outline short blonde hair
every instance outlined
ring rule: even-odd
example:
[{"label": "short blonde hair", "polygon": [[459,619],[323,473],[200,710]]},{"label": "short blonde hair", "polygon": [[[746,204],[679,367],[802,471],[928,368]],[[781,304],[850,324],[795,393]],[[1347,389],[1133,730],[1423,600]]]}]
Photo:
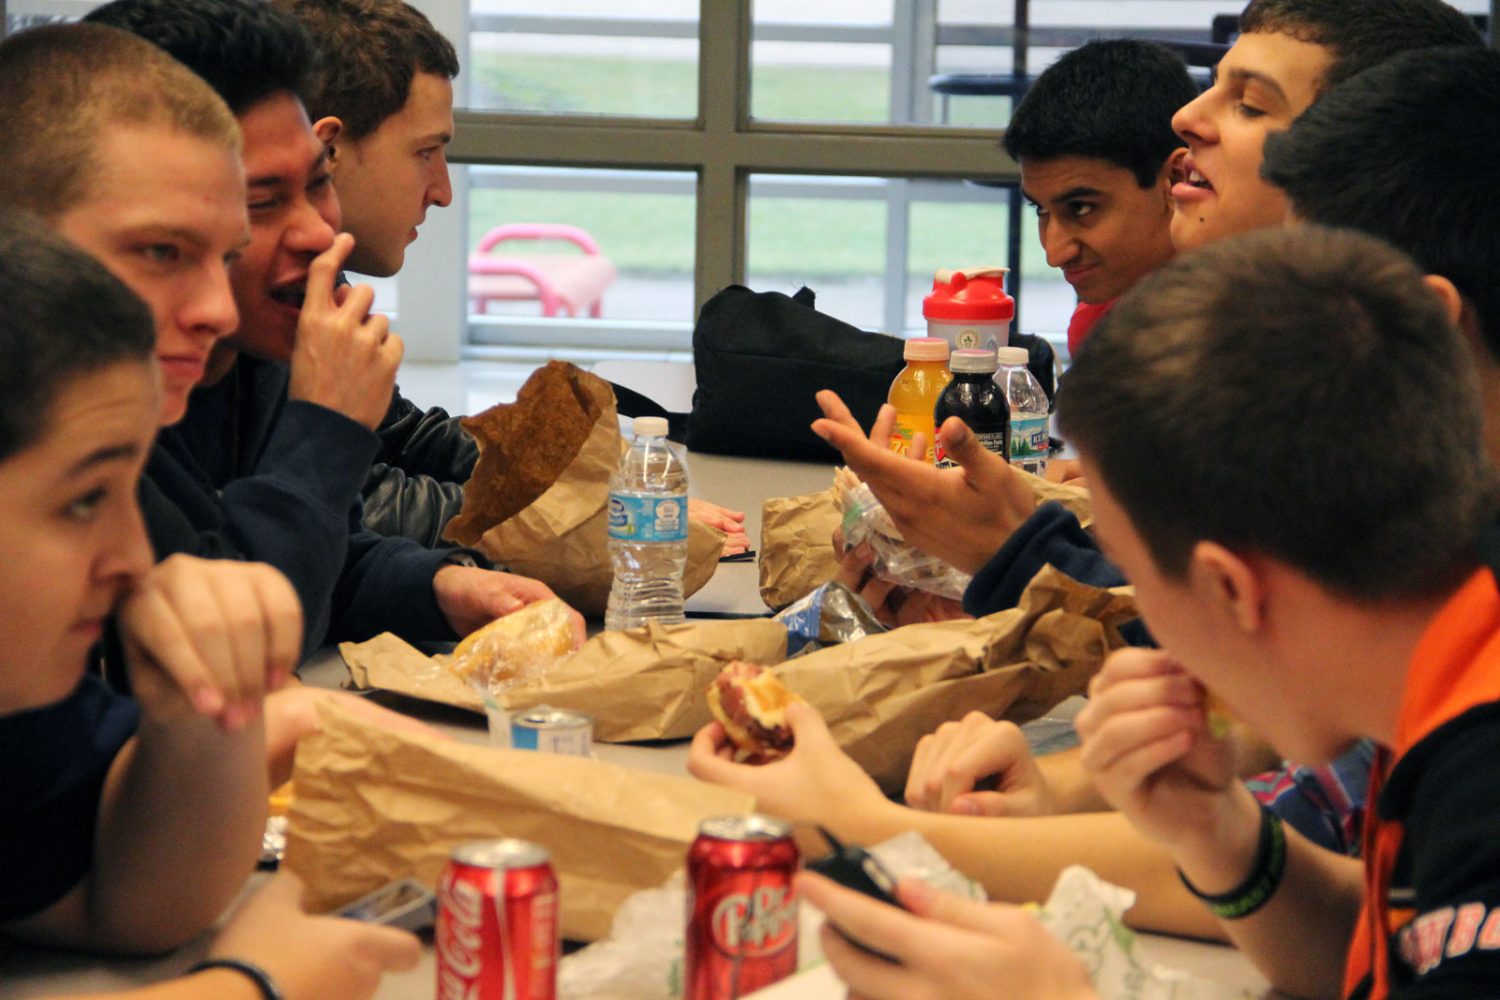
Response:
[{"label": "short blonde hair", "polygon": [[21,207],[51,221],[87,197],[91,180],[101,165],[98,159],[99,140],[110,127],[163,127],[199,138],[239,154],[241,141],[237,123],[227,106],[202,79],[154,45],[119,29],[90,24],[66,24],[35,27],[0,42],[0,161],[0,206]]}]

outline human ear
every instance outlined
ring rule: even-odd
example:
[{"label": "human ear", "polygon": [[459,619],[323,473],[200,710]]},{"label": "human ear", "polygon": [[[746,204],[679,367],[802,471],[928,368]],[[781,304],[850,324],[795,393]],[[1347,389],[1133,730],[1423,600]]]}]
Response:
[{"label": "human ear", "polygon": [[1234,552],[1216,543],[1201,540],[1194,546],[1189,563],[1189,579],[1199,595],[1224,612],[1246,633],[1258,631],[1264,623],[1265,587],[1260,575],[1252,564]]},{"label": "human ear", "polygon": [[331,115],[318,120],[312,127],[314,132],[318,139],[327,149],[328,157],[328,164],[331,170],[336,166],[340,142],[343,132],[342,120],[337,117]]},{"label": "human ear", "polygon": [[1450,323],[1462,328],[1462,319],[1464,311],[1464,303],[1462,295],[1448,278],[1434,274],[1426,274],[1422,279],[1424,286],[1437,297],[1442,305]]}]

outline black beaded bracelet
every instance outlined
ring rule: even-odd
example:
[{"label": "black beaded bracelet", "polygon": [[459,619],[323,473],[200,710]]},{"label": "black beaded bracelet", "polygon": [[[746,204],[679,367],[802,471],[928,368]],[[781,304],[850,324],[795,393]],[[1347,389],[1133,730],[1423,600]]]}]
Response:
[{"label": "black beaded bracelet", "polygon": [[1286,862],[1286,838],[1281,818],[1263,805],[1261,809],[1262,820],[1256,855],[1250,872],[1239,886],[1226,893],[1211,895],[1198,890],[1179,869],[1178,875],[1182,883],[1191,894],[1206,904],[1213,915],[1221,919],[1232,920],[1244,918],[1259,910],[1274,894],[1285,874]]},{"label": "black beaded bracelet", "polygon": [[210,958],[197,963],[188,970],[188,974],[219,968],[231,969],[248,977],[256,986],[265,1000],[284,1000],[283,994],[268,973],[259,966],[244,960],[229,958]]}]

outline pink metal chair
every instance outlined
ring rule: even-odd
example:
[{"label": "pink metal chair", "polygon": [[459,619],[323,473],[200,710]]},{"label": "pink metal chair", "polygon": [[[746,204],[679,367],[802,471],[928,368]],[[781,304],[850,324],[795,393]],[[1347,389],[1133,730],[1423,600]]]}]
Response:
[{"label": "pink metal chair", "polygon": [[[619,274],[611,259],[601,253],[596,242],[584,229],[569,225],[546,223],[510,223],[493,228],[481,239],[477,251],[468,258],[470,311],[485,314],[491,302],[540,300],[544,317],[565,314],[576,318],[585,308],[593,318],[601,317],[603,293]],[[565,240],[579,247],[581,254],[555,253],[499,254],[493,252],[502,242],[524,240]]]}]

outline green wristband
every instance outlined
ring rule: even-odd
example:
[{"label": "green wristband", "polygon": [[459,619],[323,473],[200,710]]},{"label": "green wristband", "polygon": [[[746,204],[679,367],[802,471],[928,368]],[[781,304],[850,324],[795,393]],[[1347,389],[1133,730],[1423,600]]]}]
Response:
[{"label": "green wristband", "polygon": [[1249,873],[1240,885],[1226,893],[1210,895],[1198,890],[1179,869],[1178,875],[1183,885],[1192,895],[1204,902],[1215,917],[1226,920],[1242,919],[1256,912],[1273,896],[1285,873],[1286,861],[1286,839],[1282,820],[1262,804],[1261,809],[1262,820],[1256,855]]}]

